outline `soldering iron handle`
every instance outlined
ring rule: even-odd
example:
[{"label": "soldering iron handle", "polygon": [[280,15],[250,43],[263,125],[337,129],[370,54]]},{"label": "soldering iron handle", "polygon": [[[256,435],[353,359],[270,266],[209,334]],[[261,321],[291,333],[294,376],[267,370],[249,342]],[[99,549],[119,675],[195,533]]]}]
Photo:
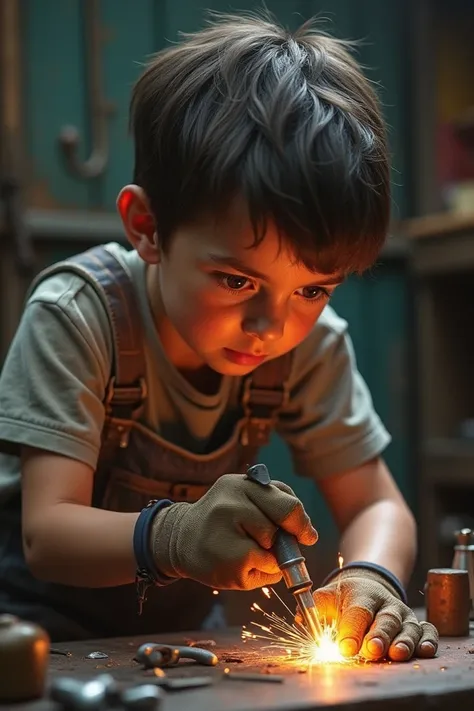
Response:
[{"label": "soldering iron handle", "polygon": [[272,551],[278,563],[281,568],[285,567],[296,562],[302,562],[305,560],[302,554],[295,536],[281,529],[278,529]]}]

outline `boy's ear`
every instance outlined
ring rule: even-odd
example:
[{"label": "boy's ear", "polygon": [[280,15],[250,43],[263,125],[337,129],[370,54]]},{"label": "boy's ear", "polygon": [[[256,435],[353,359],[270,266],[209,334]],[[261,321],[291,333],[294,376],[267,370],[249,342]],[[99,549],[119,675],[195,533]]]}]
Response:
[{"label": "boy's ear", "polygon": [[160,262],[160,252],[157,238],[155,221],[149,206],[148,198],[142,188],[136,185],[132,184],[122,188],[117,198],[117,208],[122,220],[128,240],[145,262],[153,264]]}]

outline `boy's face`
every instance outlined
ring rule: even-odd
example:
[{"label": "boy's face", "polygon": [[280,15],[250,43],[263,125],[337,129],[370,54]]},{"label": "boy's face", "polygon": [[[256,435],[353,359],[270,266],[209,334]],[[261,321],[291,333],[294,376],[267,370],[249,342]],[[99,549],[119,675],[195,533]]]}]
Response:
[{"label": "boy's face", "polygon": [[295,263],[294,257],[280,243],[274,227],[270,226],[261,244],[253,249],[254,236],[251,224],[239,214],[229,214],[226,219],[202,219],[177,231],[166,255],[162,255],[159,263],[157,284],[164,313],[185,344],[206,364],[221,374],[242,375],[249,373],[267,359],[273,359],[291,350],[306,337],[326,305],[340,278],[316,274]]},{"label": "boy's face", "polygon": [[338,275],[316,274],[297,262],[286,246],[280,243],[275,227],[269,224],[264,238],[258,247],[252,247],[254,240],[253,228],[241,205],[236,204],[224,217],[204,217],[176,230],[165,255],[158,250],[156,259],[150,256],[150,245],[128,234],[135,247],[145,261],[156,262],[149,271],[148,290],[164,346],[169,358],[177,367],[190,368],[206,365],[221,374],[241,376],[250,372],[266,360],[275,358],[293,349],[307,336],[342,278]]}]

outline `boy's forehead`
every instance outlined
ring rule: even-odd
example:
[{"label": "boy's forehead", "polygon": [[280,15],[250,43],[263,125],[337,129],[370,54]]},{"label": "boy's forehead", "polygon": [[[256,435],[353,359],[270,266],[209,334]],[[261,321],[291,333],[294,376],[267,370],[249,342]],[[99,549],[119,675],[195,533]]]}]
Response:
[{"label": "boy's forehead", "polygon": [[227,258],[246,261],[265,260],[277,261],[285,258],[289,263],[298,261],[292,251],[290,245],[281,236],[276,225],[272,220],[268,219],[258,239],[247,208],[242,201],[234,201],[228,208],[214,212],[203,213],[185,228],[188,238],[194,241],[195,246],[200,255],[208,254],[219,259]]},{"label": "boy's forehead", "polygon": [[[292,246],[290,240],[285,240],[272,220],[267,220],[261,239],[256,244],[256,233],[246,208],[238,209],[234,205],[230,210],[204,214],[178,231],[177,237],[182,236],[185,242],[182,246],[193,253],[197,260],[216,264],[216,267],[231,267],[240,271],[253,272],[255,276],[268,276],[269,271],[278,267],[305,275],[324,274],[317,269],[317,256],[314,260],[314,268],[310,269],[298,256]],[[328,285],[330,276],[335,284],[343,281],[344,276],[339,273],[325,274]]]}]

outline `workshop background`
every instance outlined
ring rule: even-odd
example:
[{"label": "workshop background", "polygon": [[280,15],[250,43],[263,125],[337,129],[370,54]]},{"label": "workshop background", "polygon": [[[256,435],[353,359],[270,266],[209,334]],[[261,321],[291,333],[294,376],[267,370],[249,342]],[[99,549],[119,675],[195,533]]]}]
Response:
[{"label": "workshop background", "polygon": [[[323,27],[340,37],[361,40],[358,55],[369,77],[380,86],[393,152],[393,220],[391,236],[377,266],[366,276],[349,280],[334,296],[334,308],[349,321],[359,366],[371,389],[377,410],[394,437],[385,457],[419,522],[421,537],[419,568],[412,585],[412,604],[421,605],[420,589],[428,566],[451,563],[454,528],[474,520],[474,384],[473,301],[474,239],[474,2],[467,0],[266,0],[266,7],[291,28],[316,13],[327,20]],[[129,92],[147,55],[176,40],[179,32],[196,29],[203,23],[205,8],[236,11],[262,8],[263,2],[244,0],[231,4],[223,0],[78,0],[0,0],[0,365],[17,325],[27,284],[41,267],[100,242],[124,241],[114,207],[118,189],[131,179],[132,147],[126,131]],[[312,483],[295,477],[285,447],[276,437],[263,456],[273,476],[289,482],[305,502],[321,535],[311,565],[318,583],[337,561],[337,535],[333,524]]]}]

